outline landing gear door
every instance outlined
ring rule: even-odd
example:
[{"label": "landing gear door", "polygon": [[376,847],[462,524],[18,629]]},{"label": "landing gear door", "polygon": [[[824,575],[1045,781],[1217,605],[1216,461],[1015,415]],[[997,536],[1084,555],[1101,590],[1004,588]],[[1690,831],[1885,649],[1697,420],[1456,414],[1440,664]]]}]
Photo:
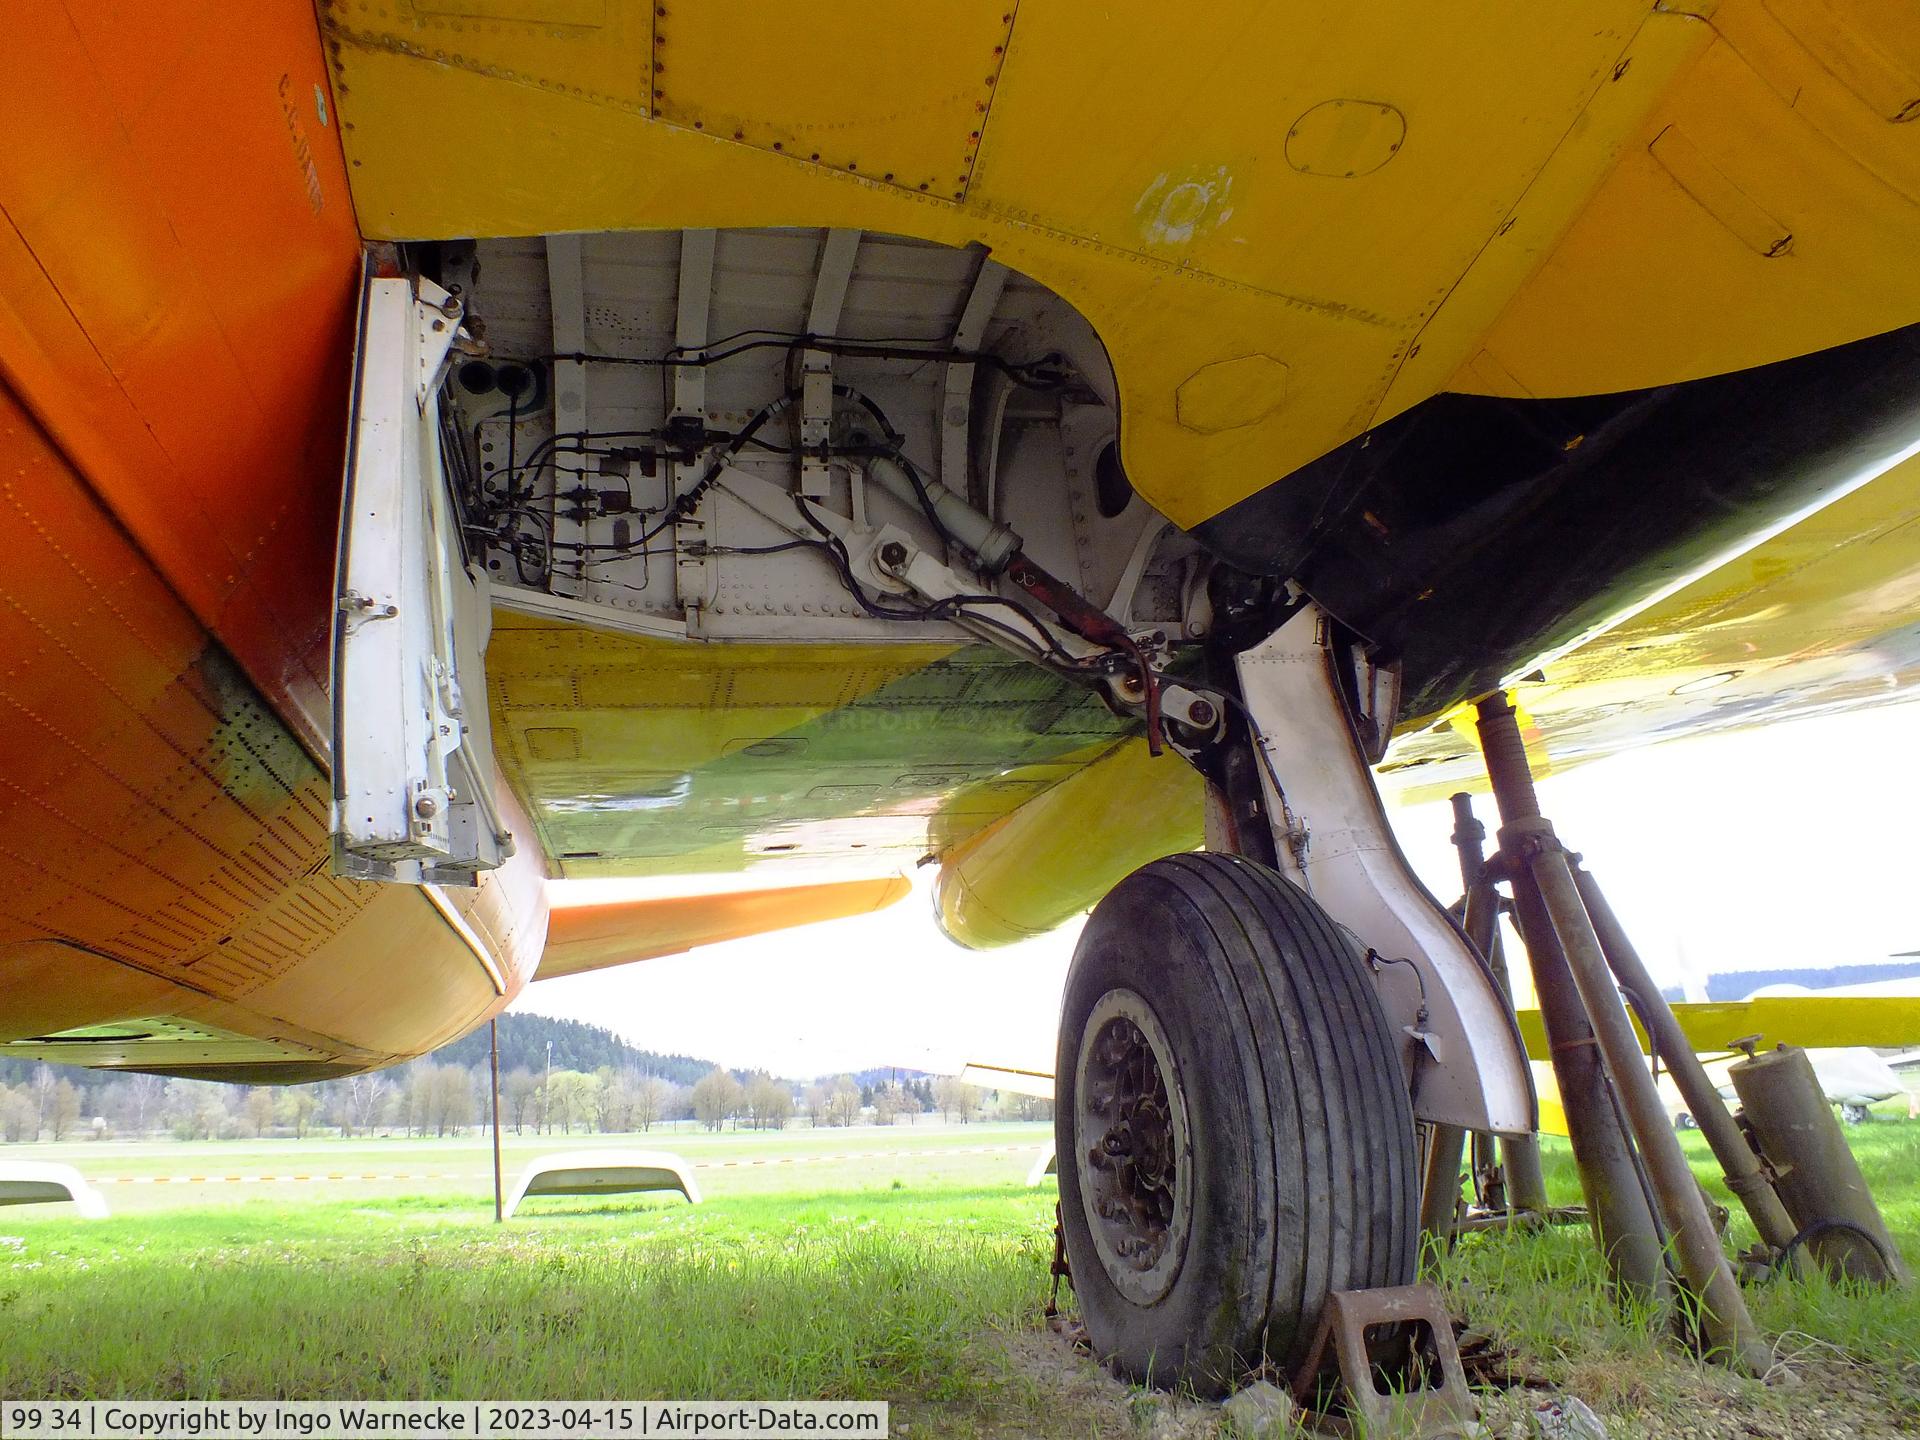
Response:
[{"label": "landing gear door", "polygon": [[356,878],[407,883],[471,883],[479,871],[497,867],[513,850],[494,805],[494,767],[482,663],[491,612],[485,582],[468,569],[455,504],[443,474],[439,393],[460,330],[461,306],[446,291],[421,278],[375,276],[370,269],[363,286],[338,557],[333,655],[333,851],[335,872]]}]

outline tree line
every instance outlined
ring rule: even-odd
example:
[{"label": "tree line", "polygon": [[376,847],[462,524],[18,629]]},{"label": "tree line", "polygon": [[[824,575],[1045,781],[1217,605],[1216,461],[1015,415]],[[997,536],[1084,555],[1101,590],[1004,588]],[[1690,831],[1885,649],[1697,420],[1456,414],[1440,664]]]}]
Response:
[{"label": "tree line", "polygon": [[[391,1069],[299,1086],[263,1087],[135,1074],[92,1075],[94,1085],[77,1084],[64,1067],[36,1064],[19,1084],[0,1083],[0,1140],[10,1143],[86,1138],[170,1136],[183,1141],[336,1135],[458,1136],[485,1129],[490,1119],[490,1068],[428,1060]],[[500,1077],[502,1134],[645,1133],[662,1124],[691,1120],[708,1130],[780,1130],[799,1119],[819,1128],[893,1124],[935,1112],[952,1124],[991,1115],[1032,1120],[1051,1118],[1051,1103],[1024,1096],[989,1094],[945,1076],[863,1084],[850,1074],[801,1085],[760,1072],[735,1073],[714,1065],[690,1086],[635,1069],[604,1065],[595,1070],[512,1068]]]},{"label": "tree line", "polygon": [[[731,1071],[706,1060],[640,1050],[600,1027],[530,1015],[500,1017],[501,1130],[517,1134],[646,1133],[658,1125],[692,1121],[708,1129],[781,1129],[801,1118],[818,1127],[893,1122],[935,1112],[952,1123],[988,1113],[1027,1119],[1049,1118],[1050,1105],[1024,1096],[989,1097],[953,1079],[879,1069],[802,1083],[758,1071]],[[260,1087],[94,1070],[0,1058],[0,1141],[15,1143],[84,1137],[169,1135],[182,1140],[361,1135],[449,1136],[486,1127],[490,1114],[488,1033],[482,1029],[421,1059],[383,1071],[292,1087]]]},{"label": "tree line", "polygon": [[[179,1140],[246,1139],[274,1136],[305,1138],[312,1134],[437,1136],[458,1135],[486,1125],[490,1115],[489,1068],[422,1060],[391,1070],[290,1087],[263,1087],[135,1074],[110,1076],[86,1086],[47,1065],[34,1066],[23,1082],[0,1085],[0,1141],[26,1142],[88,1137],[169,1135]],[[604,1068],[597,1073],[561,1069],[536,1076],[522,1069],[502,1077],[502,1131],[644,1131],[661,1122],[691,1117],[687,1088],[653,1076]]]},{"label": "tree line", "polygon": [[[66,1139],[77,1133],[174,1134],[187,1139],[285,1134],[303,1137],[317,1129],[357,1133],[448,1134],[483,1123],[488,1113],[489,1035],[484,1027],[420,1059],[382,1072],[301,1086],[268,1088],[117,1073],[0,1057],[0,1140]],[[707,1061],[640,1050],[603,1028],[541,1016],[509,1014],[498,1019],[503,1081],[503,1126],[510,1096],[519,1127],[594,1128],[603,1117],[629,1130],[691,1115],[684,1092],[713,1066]],[[528,1074],[553,1077],[553,1085],[528,1098]]]}]

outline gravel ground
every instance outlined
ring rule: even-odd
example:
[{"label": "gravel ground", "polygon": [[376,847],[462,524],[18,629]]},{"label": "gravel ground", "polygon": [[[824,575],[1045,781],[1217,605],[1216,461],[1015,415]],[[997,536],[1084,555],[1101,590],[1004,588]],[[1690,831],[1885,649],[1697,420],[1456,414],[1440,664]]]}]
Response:
[{"label": "gravel ground", "polygon": [[[1877,1440],[1920,1435],[1920,1375],[1834,1358],[1820,1342],[1788,1338],[1777,1348],[1796,1378],[1785,1383],[1761,1384],[1676,1358],[1667,1362],[1585,1366],[1568,1373],[1560,1387],[1536,1381],[1481,1392],[1482,1422],[1491,1440],[1541,1440],[1529,1417],[1542,1401],[1564,1393],[1584,1399],[1602,1419],[1612,1440]],[[1217,1405],[1138,1390],[1113,1378],[1061,1333],[1040,1331],[984,1338],[981,1363],[1003,1373],[1002,1400],[986,1408],[902,1407],[896,1411],[895,1434],[972,1440],[1042,1440],[1056,1436],[1130,1437],[1134,1440],[1228,1440],[1230,1432]]]},{"label": "gravel ground", "polygon": [[[1633,1370],[1583,1371],[1570,1376],[1565,1390],[1586,1400],[1607,1422],[1609,1435],[1637,1440],[1863,1440],[1920,1435],[1920,1401],[1913,1377],[1810,1353],[1790,1364],[1794,1379],[1766,1385],[1676,1361],[1669,1366]],[[1516,1430],[1509,1421],[1515,1409],[1524,1411],[1529,1400],[1524,1392],[1508,1392],[1486,1407],[1489,1426],[1501,1440],[1529,1440],[1524,1424]]]}]

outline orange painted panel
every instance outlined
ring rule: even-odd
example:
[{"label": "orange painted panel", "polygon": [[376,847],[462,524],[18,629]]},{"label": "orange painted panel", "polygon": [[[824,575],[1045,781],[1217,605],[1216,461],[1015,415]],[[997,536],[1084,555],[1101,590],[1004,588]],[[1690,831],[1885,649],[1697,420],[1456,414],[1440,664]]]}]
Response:
[{"label": "orange painted panel", "polygon": [[359,245],[313,14],[303,3],[251,7],[243,24],[218,0],[166,0],[146,5],[28,7],[11,17],[0,61],[0,317],[0,373],[150,556],[170,586],[314,747],[321,741],[328,613]]},{"label": "orange painted panel", "polygon": [[[539,867],[489,879],[454,902],[505,980],[498,988],[484,961],[421,891],[338,880],[328,870],[328,784],[319,766],[180,600],[12,394],[0,392],[0,666],[0,1054],[29,1037],[132,1017],[172,1017],[233,1037],[210,1043],[207,1063],[218,1064],[223,1043],[241,1063],[260,1064],[263,1042],[299,1065],[353,1069],[420,1052],[478,1023],[528,979],[543,936]],[[89,1063],[106,1053],[75,1042],[17,1052]]]},{"label": "orange painted panel", "polygon": [[254,1062],[264,1039],[300,1064],[354,1068],[419,1052],[476,1024],[527,981],[545,935],[538,855],[452,898],[342,881],[329,873],[325,697],[332,579],[360,247],[313,10],[302,0],[250,6],[242,22],[224,0],[144,0],[142,4],[28,7],[10,18],[0,62],[0,452],[0,757],[0,1042],[143,1010],[230,1034]]}]

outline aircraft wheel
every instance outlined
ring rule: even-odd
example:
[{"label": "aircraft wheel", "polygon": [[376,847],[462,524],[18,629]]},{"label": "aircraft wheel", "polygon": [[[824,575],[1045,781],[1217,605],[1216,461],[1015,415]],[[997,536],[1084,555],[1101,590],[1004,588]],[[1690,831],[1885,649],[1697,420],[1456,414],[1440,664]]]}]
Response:
[{"label": "aircraft wheel", "polygon": [[1867,1123],[1871,1118],[1871,1111],[1867,1105],[1854,1103],[1844,1103],[1839,1107],[1842,1121],[1849,1126]]},{"label": "aircraft wheel", "polygon": [[1411,1114],[1393,1034],[1358,951],[1313,900],[1271,870],[1236,855],[1196,854],[1163,858],[1129,875],[1091,912],[1065,984],[1056,1074],[1056,1133],[1062,1222],[1075,1292],[1093,1350],[1131,1380],[1220,1395],[1265,1358],[1290,1373],[1303,1358],[1329,1291],[1409,1283],[1416,1269],[1418,1188]]}]

